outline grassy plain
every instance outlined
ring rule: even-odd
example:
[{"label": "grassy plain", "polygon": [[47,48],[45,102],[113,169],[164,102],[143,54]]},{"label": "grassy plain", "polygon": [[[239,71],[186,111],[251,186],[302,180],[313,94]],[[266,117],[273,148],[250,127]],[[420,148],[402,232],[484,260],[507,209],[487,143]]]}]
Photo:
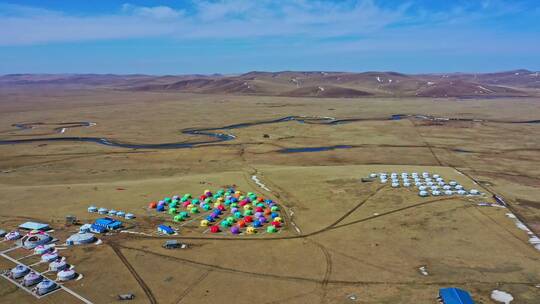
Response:
[{"label": "grassy plain", "polygon": [[[47,90],[26,91],[6,90],[0,94],[0,140],[53,137],[105,137],[119,142],[142,143],[190,142],[208,138],[180,133],[181,129],[211,127],[273,119],[293,115],[373,119],[336,125],[308,124],[292,121],[224,131],[236,135],[236,140],[186,149],[127,149],[80,142],[40,142],[0,146],[0,228],[9,230],[28,218],[50,223],[61,240],[77,229],[64,226],[64,215],[73,214],[84,222],[97,218],[85,211],[90,204],[136,213],[133,230],[153,235],[156,225],[171,219],[146,210],[147,203],[170,194],[195,193],[235,183],[243,191],[254,191],[279,201],[287,212],[287,226],[278,234],[208,239],[195,224],[182,226],[179,237],[191,245],[189,250],[162,250],[163,239],[129,234],[117,234],[103,237],[104,244],[72,248],[63,253],[85,278],[65,285],[96,303],[113,303],[117,294],[133,291],[139,303],[434,303],[438,287],[458,286],[470,290],[477,303],[492,303],[488,296],[494,288],[510,292],[518,303],[537,303],[540,292],[540,252],[527,242],[528,236],[507,217],[508,209],[476,206],[479,201],[491,201],[491,192],[503,196],[512,208],[536,233],[540,233],[540,124],[519,124],[510,122],[540,119],[539,99],[388,99],[382,98],[334,99],[130,92],[111,90]],[[487,193],[486,198],[420,198],[411,190],[390,188],[376,183],[360,183],[359,178],[378,171],[423,171],[436,172]],[[17,130],[11,124],[34,122],[58,123],[91,120],[96,126],[67,129],[62,135],[52,132],[58,125],[43,125],[30,130]],[[0,283],[0,303],[33,303],[37,300],[2,279]],[[384,120],[392,114],[416,114],[489,120],[473,122],[453,121],[434,122],[416,119]],[[309,153],[280,153],[283,148],[349,145],[353,148]],[[39,303],[78,303],[70,294],[58,292],[41,299]],[[272,192],[259,188],[250,177],[255,174]],[[0,268],[5,269],[14,265],[0,258]],[[419,266],[426,266],[429,276],[420,275]],[[11,245],[1,243],[0,251]]]}]

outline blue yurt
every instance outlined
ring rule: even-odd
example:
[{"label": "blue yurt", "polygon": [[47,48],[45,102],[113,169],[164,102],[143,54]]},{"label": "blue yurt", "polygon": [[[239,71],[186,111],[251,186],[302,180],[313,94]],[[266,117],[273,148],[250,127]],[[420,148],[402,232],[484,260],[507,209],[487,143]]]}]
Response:
[{"label": "blue yurt", "polygon": [[10,275],[13,279],[17,279],[22,277],[29,273],[29,268],[23,265],[17,265],[17,266],[12,269],[11,268]]},{"label": "blue yurt", "polygon": [[44,280],[38,284],[36,288],[38,290],[36,291],[38,295],[43,295],[48,293],[54,290],[58,287],[56,283],[50,280]]}]

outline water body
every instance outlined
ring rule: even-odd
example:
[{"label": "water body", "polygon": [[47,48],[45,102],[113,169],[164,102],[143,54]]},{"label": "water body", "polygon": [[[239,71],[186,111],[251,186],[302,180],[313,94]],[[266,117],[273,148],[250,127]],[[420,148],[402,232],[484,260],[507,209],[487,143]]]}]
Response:
[{"label": "water body", "polygon": [[339,149],[349,149],[354,147],[350,145],[333,145],[335,146],[331,146],[311,147],[289,148],[284,149],[277,151],[280,153],[294,153],[313,152],[317,152],[334,150]]},{"label": "water body", "polygon": [[[187,142],[177,142],[152,144],[123,142],[101,137],[48,137],[10,140],[0,140],[0,145],[48,142],[89,142],[107,146],[123,148],[138,149],[176,149],[193,148],[204,145],[231,141],[237,138],[232,134],[226,133],[225,131],[260,125],[280,123],[292,121],[309,124],[336,125],[362,121],[380,121],[397,120],[409,118],[438,121],[489,121],[483,120],[464,118],[449,118],[439,117],[417,114],[395,114],[388,117],[374,118],[361,118],[339,119],[328,117],[288,116],[276,119],[235,124],[220,127],[208,128],[190,128],[181,130],[181,134],[192,135],[201,135],[209,138],[206,140]],[[37,122],[35,123],[24,123],[14,124],[13,126],[21,130],[32,129],[40,125],[57,125],[58,127],[54,129],[55,133],[63,134],[67,129],[78,127],[90,127],[96,124],[92,122],[81,122],[47,123]],[[292,153],[317,152],[341,149],[349,149],[354,147],[349,145],[335,145],[331,146],[290,148],[277,151],[281,153]],[[511,121],[503,123],[540,123],[540,120],[531,120],[529,121]],[[466,153],[471,151],[462,150],[460,152]]]}]

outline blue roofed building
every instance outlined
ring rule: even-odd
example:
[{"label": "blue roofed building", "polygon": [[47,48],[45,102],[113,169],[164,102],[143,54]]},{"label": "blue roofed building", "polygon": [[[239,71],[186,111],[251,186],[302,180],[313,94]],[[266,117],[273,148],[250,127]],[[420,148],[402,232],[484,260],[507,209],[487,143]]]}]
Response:
[{"label": "blue roofed building", "polygon": [[169,226],[163,224],[158,226],[158,232],[165,234],[174,234],[175,232],[173,228]]},{"label": "blue roofed building", "polygon": [[442,304],[474,304],[474,302],[472,298],[468,292],[464,290],[457,288],[452,288],[441,288],[439,291],[439,298]]},{"label": "blue roofed building", "polygon": [[96,220],[93,225],[99,226],[103,227],[108,230],[114,230],[118,229],[122,227],[122,222],[119,221],[115,219],[106,217],[107,218],[101,218]]},{"label": "blue roofed building", "polygon": [[98,234],[104,233],[108,230],[107,229],[106,227],[94,224],[92,224],[90,228],[90,231],[94,233],[100,233]]}]

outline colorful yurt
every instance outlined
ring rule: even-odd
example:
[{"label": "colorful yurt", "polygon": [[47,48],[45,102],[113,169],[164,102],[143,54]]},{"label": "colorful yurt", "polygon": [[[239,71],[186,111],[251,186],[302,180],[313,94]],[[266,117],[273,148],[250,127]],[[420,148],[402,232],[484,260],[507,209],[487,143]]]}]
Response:
[{"label": "colorful yurt", "polygon": [[272,221],[274,222],[271,222],[271,225],[277,228],[281,227],[281,223],[276,221]]},{"label": "colorful yurt", "polygon": [[256,229],[253,227],[247,227],[246,229],[246,233],[248,234],[252,234],[256,233]]},{"label": "colorful yurt", "polygon": [[203,227],[205,227],[209,226],[209,221],[205,219],[206,220],[201,220],[200,222],[200,226]]},{"label": "colorful yurt", "polygon": [[230,230],[232,234],[239,234],[240,232],[240,230],[238,226],[232,226]]},{"label": "colorful yurt", "polygon": [[210,232],[212,233],[216,233],[220,232],[220,230],[219,226],[213,225],[215,226],[211,226],[210,228]]},{"label": "colorful yurt", "polygon": [[150,204],[149,202],[148,208],[153,209],[155,209],[157,206],[157,202],[151,202]]},{"label": "colorful yurt", "polygon": [[268,226],[266,231],[268,232],[266,233],[273,233],[277,232],[277,228],[274,226]]}]

